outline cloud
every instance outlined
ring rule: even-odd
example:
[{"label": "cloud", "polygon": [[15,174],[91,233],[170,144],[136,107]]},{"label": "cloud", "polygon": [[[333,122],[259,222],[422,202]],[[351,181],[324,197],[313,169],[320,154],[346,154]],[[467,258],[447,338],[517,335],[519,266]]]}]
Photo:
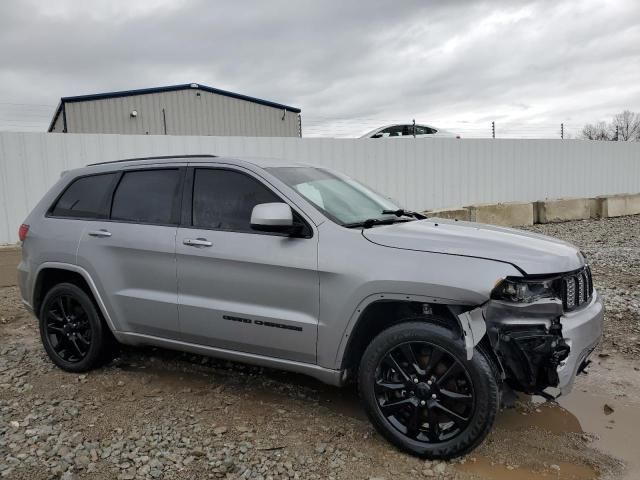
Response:
[{"label": "cloud", "polygon": [[579,130],[583,123],[603,119],[624,108],[640,110],[640,4],[634,0],[606,2],[565,0],[529,2],[511,1],[474,2],[464,1],[349,2],[251,1],[238,2],[176,1],[4,1],[0,5],[0,129],[45,129],[55,104],[63,96],[191,82],[196,82],[302,107],[304,134],[354,136],[379,125],[412,119],[451,128],[467,136],[488,135],[491,121],[496,120],[498,134],[554,136],[562,121],[567,131]]}]

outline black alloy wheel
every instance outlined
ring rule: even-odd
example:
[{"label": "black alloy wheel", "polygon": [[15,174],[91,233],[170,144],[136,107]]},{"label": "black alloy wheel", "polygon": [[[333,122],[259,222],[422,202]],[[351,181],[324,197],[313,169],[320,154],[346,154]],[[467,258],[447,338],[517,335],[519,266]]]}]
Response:
[{"label": "black alloy wheel", "polygon": [[111,335],[104,323],[100,313],[93,301],[86,292],[75,284],[62,283],[55,286],[47,292],[40,308],[39,323],[42,343],[50,359],[58,366],[64,370],[72,372],[83,372],[93,369],[107,359]]},{"label": "black alloy wheel", "polygon": [[401,449],[418,456],[433,459],[447,459],[465,454],[481,443],[492,427],[499,405],[499,386],[492,364],[481,349],[476,348],[471,359],[467,359],[464,342],[458,332],[434,323],[410,321],[393,326],[383,331],[370,342],[361,359],[358,376],[359,393],[368,416],[378,431],[388,440]]},{"label": "black alloy wheel", "polygon": [[416,440],[429,443],[440,443],[456,436],[468,426],[475,407],[473,386],[467,368],[443,347],[427,342],[407,342],[391,349],[379,362],[375,383],[378,407],[389,423],[405,435]]},{"label": "black alloy wheel", "polygon": [[82,306],[71,294],[61,294],[50,303],[48,309],[45,313],[44,332],[55,353],[63,360],[70,363],[77,363],[86,357],[91,345],[92,333],[87,313]]}]

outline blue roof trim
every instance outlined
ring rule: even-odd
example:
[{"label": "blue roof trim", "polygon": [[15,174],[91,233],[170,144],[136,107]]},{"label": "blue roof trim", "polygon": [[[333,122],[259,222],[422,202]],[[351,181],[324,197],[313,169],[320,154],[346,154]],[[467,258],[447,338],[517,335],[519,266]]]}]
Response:
[{"label": "blue roof trim", "polygon": [[227,91],[195,83],[168,86],[120,91],[85,95],[66,97],[62,97],[59,105],[56,111],[49,127],[49,132],[51,131],[64,103],[70,103],[133,96],[165,92],[177,91],[189,89],[200,90],[233,98],[247,101],[275,108],[289,111],[297,114],[301,113],[301,109],[258,98]]},{"label": "blue roof trim", "polygon": [[157,87],[95,94],[67,97],[60,98],[62,102],[77,102],[139,95],[182,90],[189,89],[206,91],[212,93],[252,102],[276,108],[283,109],[296,113],[301,113],[301,109],[258,98],[227,91],[199,84],[184,84],[161,87]]}]

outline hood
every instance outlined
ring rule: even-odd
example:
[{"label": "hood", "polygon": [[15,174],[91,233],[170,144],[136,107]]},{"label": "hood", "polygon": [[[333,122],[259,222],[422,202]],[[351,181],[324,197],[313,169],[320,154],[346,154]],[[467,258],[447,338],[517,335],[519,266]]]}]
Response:
[{"label": "hood", "polygon": [[469,222],[433,218],[374,227],[363,230],[364,237],[371,242],[384,246],[412,250],[483,258],[512,264],[527,274],[544,274],[565,272],[575,270],[585,265],[584,258],[577,248],[566,242],[542,235],[519,230]]}]

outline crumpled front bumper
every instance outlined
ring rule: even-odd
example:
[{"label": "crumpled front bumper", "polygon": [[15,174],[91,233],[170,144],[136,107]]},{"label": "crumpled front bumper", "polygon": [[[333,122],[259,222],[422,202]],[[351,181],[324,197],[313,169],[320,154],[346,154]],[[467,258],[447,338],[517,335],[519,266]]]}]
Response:
[{"label": "crumpled front bumper", "polygon": [[591,302],[585,307],[577,311],[565,313],[560,319],[562,326],[562,333],[566,342],[570,347],[570,354],[559,366],[557,370],[559,378],[558,388],[563,395],[571,391],[576,376],[582,364],[586,361],[601,339],[603,331],[604,305],[598,293],[594,290]]},{"label": "crumpled front bumper", "polygon": [[[571,392],[576,374],[600,341],[603,331],[604,305],[598,293],[594,290],[590,303],[573,312],[564,312],[561,301],[556,299],[544,299],[527,304],[517,304],[495,300],[491,300],[484,305],[483,312],[487,327],[487,335],[502,364],[506,377],[515,389],[525,391],[529,393],[542,392],[549,387],[556,388],[561,395]],[[570,348],[567,356],[566,346]],[[553,360],[557,354],[559,359]]]}]

